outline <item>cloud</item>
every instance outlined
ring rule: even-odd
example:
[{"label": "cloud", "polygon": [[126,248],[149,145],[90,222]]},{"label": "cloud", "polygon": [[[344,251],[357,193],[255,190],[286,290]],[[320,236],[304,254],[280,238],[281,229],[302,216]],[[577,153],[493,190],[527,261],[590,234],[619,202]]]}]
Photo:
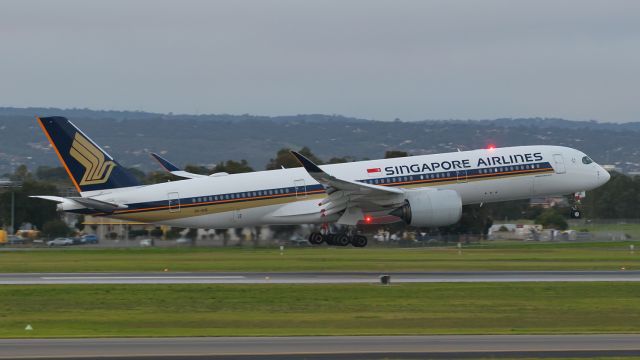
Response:
[{"label": "cloud", "polygon": [[6,106],[52,106],[109,109],[134,109],[179,113],[249,113],[271,115],[306,113],[333,113],[378,119],[472,118],[476,119],[515,116],[556,116],[574,119],[596,119],[604,121],[639,121],[635,96],[640,73],[640,3],[636,1],[345,1],[138,1],[5,1],[0,16],[0,42],[3,50],[0,59],[0,97]]}]

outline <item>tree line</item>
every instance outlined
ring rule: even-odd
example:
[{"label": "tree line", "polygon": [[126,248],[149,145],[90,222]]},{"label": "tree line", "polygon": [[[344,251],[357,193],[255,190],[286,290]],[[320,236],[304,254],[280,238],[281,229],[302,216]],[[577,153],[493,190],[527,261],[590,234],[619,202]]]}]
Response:
[{"label": "tree line", "polygon": [[[30,195],[57,194],[63,189],[73,188],[63,167],[38,167],[33,173],[22,164],[11,174],[5,174],[3,177],[22,182],[22,187],[14,190],[15,196],[15,221],[16,227],[28,222],[40,229],[44,228],[47,222],[59,220],[55,204],[48,201],[28,198]],[[485,233],[489,226],[496,220],[536,219],[549,223],[562,225],[562,219],[568,217],[569,209],[556,209],[545,212],[542,208],[531,207],[528,200],[520,200],[500,203],[464,206],[461,220],[456,224],[438,230],[449,233]],[[608,219],[631,218],[640,218],[640,207],[636,206],[640,198],[640,176],[630,176],[619,173],[612,173],[611,180],[603,186],[588,193],[582,204],[583,216],[587,218]],[[184,166],[186,171],[206,175],[218,172],[225,172],[230,174],[251,172],[255,170],[244,160],[225,160],[213,166],[191,165]],[[299,163],[290,153],[290,149],[283,148],[276,153],[266,166],[266,170],[299,167]],[[146,173],[135,168],[128,169],[144,184],[181,180],[165,171],[154,171]],[[11,208],[11,191],[0,192],[0,225],[6,228],[10,224]],[[351,157],[335,157],[325,161],[316,156],[307,146],[298,151],[318,164],[330,164],[354,161]],[[385,158],[410,156],[405,151],[386,151]]]}]

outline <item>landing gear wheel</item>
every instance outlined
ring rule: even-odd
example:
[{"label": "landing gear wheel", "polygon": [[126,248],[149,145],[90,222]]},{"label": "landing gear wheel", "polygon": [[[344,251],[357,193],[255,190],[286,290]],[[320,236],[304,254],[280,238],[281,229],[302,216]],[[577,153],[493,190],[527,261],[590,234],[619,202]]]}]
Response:
[{"label": "landing gear wheel", "polygon": [[351,242],[354,247],[364,247],[367,245],[368,241],[367,237],[359,235],[355,235],[357,236],[354,236],[352,242]]},{"label": "landing gear wheel", "polygon": [[323,235],[319,232],[314,232],[312,233],[311,233],[308,239],[309,243],[310,243],[313,245],[320,245],[324,240],[324,239]]},{"label": "landing gear wheel", "polygon": [[342,246],[348,246],[351,241],[350,237],[346,234],[342,233],[344,234],[339,234],[335,235],[334,239],[335,245]]},{"label": "landing gear wheel", "polygon": [[335,235],[333,234],[327,234],[322,236],[327,245],[336,245],[334,241],[335,237]]},{"label": "landing gear wheel", "polygon": [[578,206],[574,205],[571,209],[570,216],[573,219],[580,219],[581,217],[581,211]]}]

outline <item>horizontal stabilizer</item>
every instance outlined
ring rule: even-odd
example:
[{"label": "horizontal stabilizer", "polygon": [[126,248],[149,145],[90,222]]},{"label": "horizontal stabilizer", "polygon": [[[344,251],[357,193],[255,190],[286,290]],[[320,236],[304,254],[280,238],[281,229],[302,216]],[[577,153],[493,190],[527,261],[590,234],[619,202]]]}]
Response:
[{"label": "horizontal stabilizer", "polygon": [[64,204],[74,203],[82,206],[86,208],[95,210],[107,213],[110,213],[116,210],[129,208],[125,205],[112,203],[94,199],[87,197],[73,197],[67,198],[56,196],[29,196],[32,198],[38,198],[42,199],[56,202]]},{"label": "horizontal stabilizer", "polygon": [[83,198],[79,197],[73,197],[69,199],[86,207],[92,209],[109,213],[119,209],[125,209],[129,206],[124,205],[106,202],[87,197]]}]

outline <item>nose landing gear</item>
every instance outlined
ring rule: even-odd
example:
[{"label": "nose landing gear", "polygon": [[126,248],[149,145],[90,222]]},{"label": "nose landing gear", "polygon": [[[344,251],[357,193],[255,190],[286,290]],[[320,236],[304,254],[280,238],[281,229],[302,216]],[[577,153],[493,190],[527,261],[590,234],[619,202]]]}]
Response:
[{"label": "nose landing gear", "polygon": [[573,197],[573,200],[570,212],[570,218],[575,219],[579,219],[582,217],[582,213],[580,208],[581,202],[581,200],[585,198],[585,193],[584,191],[582,192],[576,192]]}]

